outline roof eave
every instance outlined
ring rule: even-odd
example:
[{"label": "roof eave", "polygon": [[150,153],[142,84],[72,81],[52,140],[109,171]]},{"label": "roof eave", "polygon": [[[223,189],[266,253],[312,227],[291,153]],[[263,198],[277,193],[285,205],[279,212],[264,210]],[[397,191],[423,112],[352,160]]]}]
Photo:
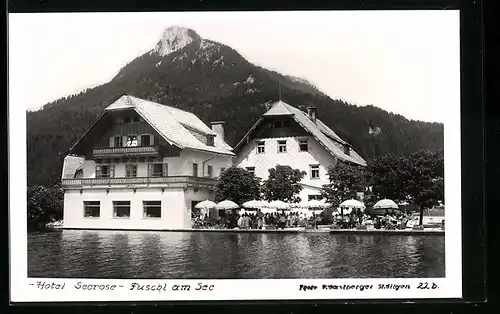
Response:
[{"label": "roof eave", "polygon": [[103,111],[97,118],[94,122],[84,133],[71,147],[60,153],[58,154],[60,155],[64,154],[65,155],[71,152],[82,140],[90,131],[103,117],[107,112],[105,111]]},{"label": "roof eave", "polygon": [[264,118],[264,116],[261,116],[257,121],[243,137],[235,146],[233,149],[233,152],[238,150],[241,146],[242,145],[243,145],[247,138],[251,133],[261,122]]}]

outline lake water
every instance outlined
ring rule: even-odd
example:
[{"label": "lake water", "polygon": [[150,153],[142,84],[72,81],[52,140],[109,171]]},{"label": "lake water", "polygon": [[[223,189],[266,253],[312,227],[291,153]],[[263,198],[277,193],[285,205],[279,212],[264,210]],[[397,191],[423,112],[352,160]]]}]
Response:
[{"label": "lake water", "polygon": [[445,277],[445,237],[438,235],[365,235],[317,233],[251,233],[112,231],[87,231],[65,230],[57,231],[28,233],[28,277],[37,277],[151,279],[158,278],[164,279],[201,278],[223,279],[316,278],[375,278],[414,277]]}]

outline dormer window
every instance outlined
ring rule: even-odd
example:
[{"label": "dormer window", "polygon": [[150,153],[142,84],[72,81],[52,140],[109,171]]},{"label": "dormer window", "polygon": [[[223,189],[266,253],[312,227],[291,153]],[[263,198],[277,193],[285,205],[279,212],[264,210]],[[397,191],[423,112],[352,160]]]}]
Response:
[{"label": "dormer window", "polygon": [[208,135],[207,138],[207,146],[214,146],[214,136],[210,135]]}]

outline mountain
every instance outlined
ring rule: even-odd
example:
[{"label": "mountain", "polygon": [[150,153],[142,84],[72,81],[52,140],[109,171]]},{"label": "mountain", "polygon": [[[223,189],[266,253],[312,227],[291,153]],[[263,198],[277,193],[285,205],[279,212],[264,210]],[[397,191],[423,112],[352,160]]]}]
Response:
[{"label": "mountain", "polygon": [[79,94],[61,98],[45,105],[40,110],[27,113],[28,184],[52,184],[59,181],[64,156],[57,155],[69,147],[94,121],[104,108],[123,95],[127,94],[180,108],[194,113],[207,124],[215,120],[226,120],[226,135],[229,145],[234,145],[269,107],[270,103],[279,99],[281,90],[282,100],[303,110],[310,105],[317,107],[318,116],[344,139],[352,144],[366,160],[389,153],[400,155],[426,148],[440,151],[443,147],[443,125],[409,120],[400,115],[389,113],[374,106],[357,107],[343,101],[331,99],[306,80],[268,70],[250,63],[231,47],[200,37],[194,30],[178,27],[168,27],[154,48],[125,65],[110,82],[85,90]]}]

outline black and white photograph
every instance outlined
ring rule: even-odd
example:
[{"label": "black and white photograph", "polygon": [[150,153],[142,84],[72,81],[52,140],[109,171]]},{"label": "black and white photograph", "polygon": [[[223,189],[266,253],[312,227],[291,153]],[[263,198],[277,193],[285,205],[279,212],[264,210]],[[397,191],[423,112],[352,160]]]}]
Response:
[{"label": "black and white photograph", "polygon": [[400,11],[337,11],[57,13],[9,14],[9,107],[11,194],[10,209],[12,300],[27,301],[196,300],[380,298],[461,298],[460,38],[458,10]]}]

